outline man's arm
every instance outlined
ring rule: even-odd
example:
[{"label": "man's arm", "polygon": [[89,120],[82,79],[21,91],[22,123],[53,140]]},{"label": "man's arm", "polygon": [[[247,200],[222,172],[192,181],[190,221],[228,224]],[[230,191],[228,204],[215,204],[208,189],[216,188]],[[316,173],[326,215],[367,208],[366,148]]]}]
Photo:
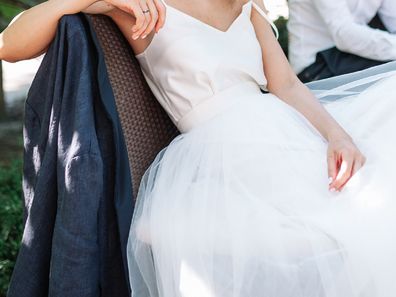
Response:
[{"label": "man's arm", "polygon": [[394,34],[396,34],[396,0],[383,0],[383,2],[380,8],[378,13],[381,19],[388,31]]},{"label": "man's arm", "polygon": [[[348,7],[346,0],[328,1],[330,0],[312,0],[318,12],[325,23],[338,49],[345,52],[354,54],[362,57],[381,61],[396,60],[396,35],[369,27],[368,25],[356,23],[353,16]],[[390,3],[396,0],[388,0]]]}]

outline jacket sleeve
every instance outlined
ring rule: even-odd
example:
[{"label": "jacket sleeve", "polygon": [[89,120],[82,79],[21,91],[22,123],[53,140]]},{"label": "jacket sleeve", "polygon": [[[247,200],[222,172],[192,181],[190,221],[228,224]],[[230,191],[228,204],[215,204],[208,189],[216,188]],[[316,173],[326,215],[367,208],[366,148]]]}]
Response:
[{"label": "jacket sleeve", "polygon": [[63,185],[59,188],[58,197],[58,211],[53,239],[53,248],[51,260],[51,280],[49,288],[49,296],[57,296],[63,295],[68,296],[100,296],[99,279],[100,272],[98,238],[98,215],[103,188],[102,177],[103,168],[100,154],[87,153],[75,156],[68,161],[64,169]]},{"label": "jacket sleeve", "polygon": [[376,29],[371,28],[365,24],[360,24],[356,22],[347,4],[346,0],[328,1],[330,0],[313,0],[319,14],[325,23],[338,49],[345,52],[354,54],[362,57],[381,61],[396,60],[396,35]]}]

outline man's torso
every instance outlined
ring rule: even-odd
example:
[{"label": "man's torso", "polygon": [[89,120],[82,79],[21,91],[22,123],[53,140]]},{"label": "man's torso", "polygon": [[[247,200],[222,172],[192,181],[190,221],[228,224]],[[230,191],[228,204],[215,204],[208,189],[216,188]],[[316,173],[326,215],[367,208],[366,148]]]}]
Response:
[{"label": "man's torso", "polygon": [[[381,6],[383,0],[289,0],[290,16],[288,24],[289,38],[289,55],[290,63],[297,74],[315,61],[316,53],[335,46],[333,39],[322,17],[316,7],[315,1],[346,1],[348,6],[349,10],[345,15],[351,14],[355,22],[359,24],[368,24],[374,18]],[[320,12],[332,14],[332,10],[327,12]],[[344,17],[339,15],[334,15],[334,17]]]}]

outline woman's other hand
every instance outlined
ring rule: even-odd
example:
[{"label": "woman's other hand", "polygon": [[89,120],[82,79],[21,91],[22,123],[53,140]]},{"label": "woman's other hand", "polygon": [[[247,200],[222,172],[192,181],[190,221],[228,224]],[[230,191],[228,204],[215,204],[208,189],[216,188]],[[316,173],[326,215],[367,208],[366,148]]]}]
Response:
[{"label": "woman's other hand", "polygon": [[135,24],[132,26],[133,38],[135,41],[138,37],[145,38],[154,28],[156,33],[162,28],[165,22],[166,9],[163,3],[159,0],[104,0],[108,3],[134,16],[136,20]]},{"label": "woman's other hand", "polygon": [[366,157],[364,156],[353,142],[351,138],[347,136],[339,136],[341,137],[330,138],[329,141],[327,157],[328,166],[329,186],[329,190],[333,192],[336,191],[341,191],[349,180],[357,171],[363,167],[366,161]]}]

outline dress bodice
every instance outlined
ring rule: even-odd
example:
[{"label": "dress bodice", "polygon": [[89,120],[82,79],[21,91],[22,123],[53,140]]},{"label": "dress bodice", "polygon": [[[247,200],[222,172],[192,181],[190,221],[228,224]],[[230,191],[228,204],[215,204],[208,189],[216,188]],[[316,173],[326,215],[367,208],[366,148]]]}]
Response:
[{"label": "dress bodice", "polygon": [[251,81],[264,88],[267,82],[264,74],[261,49],[260,45],[256,37],[254,28],[250,18],[252,7],[252,1],[248,1],[242,8],[241,12],[227,30],[223,31],[209,25],[177,9],[167,5],[167,18],[164,26],[155,36],[148,47],[143,53],[136,55],[150,88],[177,127],[180,119],[201,103],[212,98],[218,93],[243,82]]}]

